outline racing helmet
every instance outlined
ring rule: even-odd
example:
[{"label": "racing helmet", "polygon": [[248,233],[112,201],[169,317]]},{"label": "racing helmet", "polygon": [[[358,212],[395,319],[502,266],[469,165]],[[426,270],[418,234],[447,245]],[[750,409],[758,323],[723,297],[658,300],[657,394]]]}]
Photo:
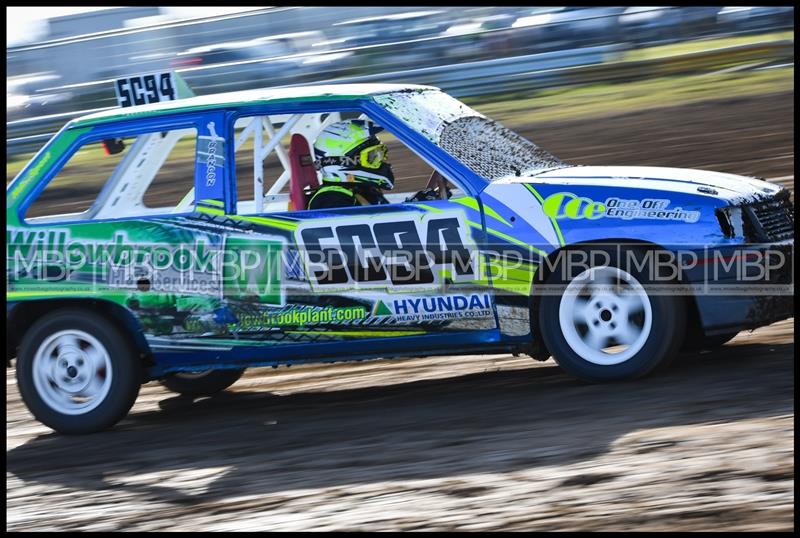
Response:
[{"label": "racing helmet", "polygon": [[394,178],[391,166],[388,161],[388,150],[375,135],[383,129],[369,120],[356,119],[336,122],[322,130],[314,142],[315,165],[322,175],[322,181],[330,183],[351,183],[370,184],[385,190],[394,188]]}]

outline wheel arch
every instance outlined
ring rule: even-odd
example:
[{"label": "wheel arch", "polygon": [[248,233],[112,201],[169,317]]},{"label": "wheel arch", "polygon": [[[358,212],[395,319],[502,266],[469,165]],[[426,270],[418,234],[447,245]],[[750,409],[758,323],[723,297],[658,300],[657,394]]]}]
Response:
[{"label": "wheel arch", "polygon": [[[542,297],[536,284],[546,282],[550,275],[557,259],[561,252],[580,249],[594,245],[605,244],[619,244],[634,245],[668,251],[663,245],[646,240],[626,238],[611,238],[609,239],[584,241],[564,245],[554,250],[547,255],[546,259],[550,263],[541,263],[536,273],[529,298],[531,333],[534,343],[538,342],[539,350],[545,360],[550,356],[550,352],[545,347],[539,327],[538,318],[539,303]],[[686,330],[702,331],[699,309],[694,295],[683,295],[687,313],[686,322]],[[687,284],[683,280],[679,280],[678,284]]]},{"label": "wheel arch", "polygon": [[7,366],[10,366],[11,359],[16,357],[18,347],[28,329],[41,317],[57,310],[68,308],[76,308],[89,310],[105,316],[128,336],[145,363],[149,363],[151,359],[151,351],[143,334],[142,328],[139,322],[130,311],[116,303],[102,299],[87,299],[75,298],[73,299],[46,299],[23,301],[9,306],[7,312]]}]

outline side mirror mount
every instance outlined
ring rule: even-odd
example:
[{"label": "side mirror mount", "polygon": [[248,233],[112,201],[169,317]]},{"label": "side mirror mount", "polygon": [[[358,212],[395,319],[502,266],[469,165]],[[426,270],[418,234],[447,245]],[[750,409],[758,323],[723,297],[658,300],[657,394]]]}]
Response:
[{"label": "side mirror mount", "polygon": [[123,152],[126,146],[124,140],[120,138],[114,138],[110,139],[104,139],[102,142],[103,147],[107,155],[114,155]]}]

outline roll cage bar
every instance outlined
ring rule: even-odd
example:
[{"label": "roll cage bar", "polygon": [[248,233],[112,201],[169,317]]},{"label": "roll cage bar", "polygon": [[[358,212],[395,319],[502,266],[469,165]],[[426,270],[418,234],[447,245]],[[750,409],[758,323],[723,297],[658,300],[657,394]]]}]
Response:
[{"label": "roll cage bar", "polygon": [[[265,198],[279,194],[291,179],[291,166],[288,152],[280,141],[288,135],[299,134],[303,136],[311,147],[321,131],[329,125],[341,120],[341,115],[338,111],[330,113],[306,113],[248,116],[237,120],[235,126],[239,126],[241,122],[246,122],[246,125],[236,138],[234,146],[234,154],[252,137],[253,143],[253,166],[255,213],[262,213]],[[277,179],[268,190],[264,193],[263,163],[274,151],[283,170]],[[195,188],[193,187],[176,207],[174,212],[184,212],[193,204]]]},{"label": "roll cage bar", "polygon": [[[344,106],[340,101],[324,111],[316,102],[308,112],[296,105],[288,107],[290,111],[275,113],[246,106],[237,109],[234,129],[244,124],[243,130],[237,135],[231,156],[252,137],[254,157],[254,212],[264,212],[264,203],[275,200],[291,178],[291,166],[287,149],[280,142],[286,135],[301,134],[311,147],[321,131],[330,124],[341,120],[342,111],[360,112],[359,118],[371,118],[395,135],[403,134],[401,141],[435,170],[442,172],[464,190],[465,195],[476,196],[489,183],[444,151],[430,152],[426,147],[429,143],[422,134],[409,129],[397,118],[376,103],[353,101],[352,106]],[[192,115],[174,127],[162,120],[154,121],[148,129],[131,125],[131,130],[139,133],[129,152],[106,183],[93,206],[83,213],[33,218],[36,223],[105,219],[112,220],[134,216],[161,215],[165,208],[147,208],[141,199],[169,154],[182,136],[195,132],[199,125],[192,126],[201,116]],[[33,189],[27,191],[15,205],[21,217],[33,198],[55,175],[61,161],[66,162],[71,156],[63,155],[51,166]],[[72,144],[78,147],[82,144],[116,136],[122,126],[108,123],[79,136]],[[274,151],[283,170],[276,181],[264,193],[263,162]],[[193,186],[172,210],[173,214],[190,212],[195,200],[194,181]],[[56,142],[63,133],[59,133],[50,143]],[[198,131],[198,143],[202,136]],[[26,174],[27,166],[20,175]],[[37,161],[36,156],[29,165]]]}]

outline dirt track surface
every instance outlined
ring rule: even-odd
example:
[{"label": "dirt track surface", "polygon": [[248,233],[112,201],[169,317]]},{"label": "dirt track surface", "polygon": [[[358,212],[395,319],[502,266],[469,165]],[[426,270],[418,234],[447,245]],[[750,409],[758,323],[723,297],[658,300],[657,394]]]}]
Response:
[{"label": "dirt track surface", "polygon": [[8,373],[7,510],[8,530],[415,530],[791,530],[794,524],[793,319],[741,336],[714,353],[687,355],[667,372],[635,382],[613,385],[587,385],[567,377],[556,365],[503,355],[420,359],[253,370],[228,393],[195,402],[171,395],[154,382],[144,386],[133,412],[113,431],[81,437],[58,436],[32,420],[23,407]]},{"label": "dirt track surface", "polygon": [[[7,375],[7,530],[684,530],[791,530],[794,526],[794,320],[787,320],[740,336],[713,353],[686,355],[667,372],[634,382],[612,385],[587,385],[571,379],[552,363],[505,355],[434,358],[252,370],[226,394],[195,401],[174,396],[154,382],[144,386],[130,415],[112,431],[81,437],[57,436],[33,419],[20,401],[11,368]],[[789,94],[643,112],[586,123],[577,121],[539,125],[519,130],[566,161],[582,164],[627,164],[693,167],[770,177],[793,188],[793,96]]]},{"label": "dirt track surface", "polygon": [[746,97],[635,112],[604,118],[538,124],[520,132],[569,163],[585,165],[638,165],[692,168],[769,178],[782,177],[794,174],[794,93],[781,93],[752,97]]}]

